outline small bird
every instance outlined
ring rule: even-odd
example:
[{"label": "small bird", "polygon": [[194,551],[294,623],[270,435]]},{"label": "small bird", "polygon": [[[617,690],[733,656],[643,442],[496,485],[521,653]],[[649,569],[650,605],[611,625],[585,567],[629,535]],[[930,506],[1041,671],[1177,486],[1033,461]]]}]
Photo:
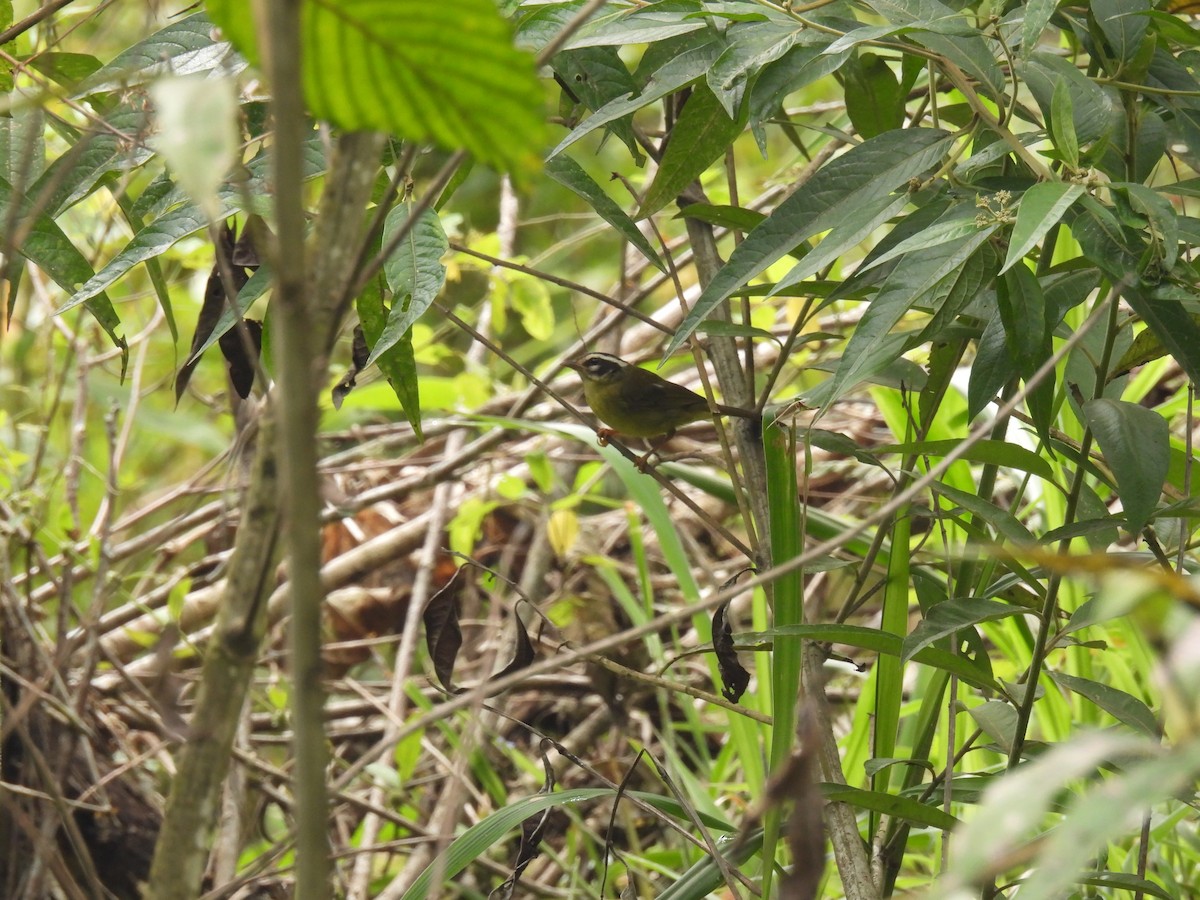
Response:
[{"label": "small bird", "polygon": [[[580,373],[586,399],[596,416],[609,427],[597,431],[602,443],[614,434],[637,438],[669,437],[682,426],[711,416],[708,400],[692,391],[610,354],[592,352],[564,364]],[[714,403],[716,413],[747,418],[759,418],[758,412]]]}]

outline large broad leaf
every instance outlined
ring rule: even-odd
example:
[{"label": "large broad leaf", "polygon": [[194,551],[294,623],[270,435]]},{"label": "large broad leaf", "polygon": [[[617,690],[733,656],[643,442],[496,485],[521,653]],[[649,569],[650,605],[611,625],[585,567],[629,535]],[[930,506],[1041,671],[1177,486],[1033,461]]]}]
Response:
[{"label": "large broad leaf", "polygon": [[1127,401],[1097,399],[1085,403],[1082,408],[1086,421],[1115,477],[1130,531],[1136,533],[1144,527],[1154,512],[1167,476],[1170,461],[1169,430],[1167,422],[1158,412]]},{"label": "large broad leaf", "polygon": [[[437,213],[427,209],[414,221],[399,245],[385,261],[384,271],[394,298],[386,326],[373,346],[367,365],[374,363],[406,334],[416,320],[433,302],[445,281],[446,269],[440,260],[450,247]],[[383,244],[388,246],[391,236],[407,225],[412,209],[412,203],[401,203],[390,212],[384,225]]]},{"label": "large broad leaf", "polygon": [[763,68],[787,54],[797,44],[811,41],[812,30],[802,28],[798,22],[754,21],[731,24],[727,34],[728,45],[706,75],[707,82],[731,118],[737,115],[739,104],[749,83],[754,81]]},{"label": "large broad leaf", "polygon": [[668,0],[643,6],[610,6],[600,14],[594,16],[568,40],[563,49],[600,46],[623,46],[629,44],[652,43],[706,28],[706,21],[697,14],[704,12],[703,5],[695,0]]},{"label": "large broad leaf", "polygon": [[808,238],[832,228],[851,210],[881,195],[887,195],[936,164],[952,139],[945,131],[930,129],[901,129],[873,138],[831,161],[782,204],[737,247],[729,261],[705,289],[678,330],[665,355],[669,355],[683,343],[716,306]]},{"label": "large broad leaf", "polygon": [[1146,14],[1151,8],[1151,0],[1091,0],[1090,6],[1092,16],[1109,44],[1117,60],[1125,66],[1134,63],[1138,56],[1149,25]]},{"label": "large broad leaf", "polygon": [[1057,0],[1029,0],[1024,5],[1022,12],[1023,16],[1021,35],[1021,59],[1028,59],[1038,47],[1040,37],[1057,9]]},{"label": "large broad leaf", "polygon": [[[537,80],[532,56],[513,47],[511,28],[490,0],[457,0],[453,3],[432,3],[425,0],[310,0],[302,6],[301,30],[304,94],[311,113],[346,130],[379,130],[466,151],[485,163],[527,174],[535,169],[545,133],[542,87]],[[240,50],[253,61],[259,60],[250,8],[239,0],[210,0],[205,7]]]},{"label": "large broad leaf", "polygon": [[1182,303],[1194,300],[1195,294],[1189,289],[1181,289],[1167,283],[1146,294],[1137,286],[1127,286],[1122,295],[1133,309],[1137,312],[1193,381],[1200,381],[1200,326]]},{"label": "large broad leaf", "polygon": [[75,96],[80,97],[117,88],[144,84],[165,75],[182,76],[209,72],[223,64],[223,74],[227,76],[237,73],[229,67],[230,43],[214,39],[214,24],[205,13],[198,13],[168,26],[121,53],[113,60],[96,71],[76,88]]},{"label": "large broad leaf", "polygon": [[1114,92],[1109,92],[1085,76],[1068,60],[1038,51],[1025,63],[1017,62],[1017,72],[1026,83],[1046,118],[1053,118],[1053,96],[1058,84],[1065,84],[1069,92],[1074,131],[1080,145],[1085,145],[1105,140],[1115,125],[1122,121],[1117,114],[1118,106]]},{"label": "large broad leaf", "polygon": [[913,41],[949,60],[977,81],[979,90],[995,101],[1003,98],[1006,85],[1005,75],[996,60],[1001,51],[997,44],[984,38],[973,22],[950,6],[934,0],[874,0],[871,7],[893,25],[905,27]]},{"label": "large broad leaf", "polygon": [[545,168],[546,174],[587,201],[599,216],[615,228],[651,262],[661,271],[666,272],[666,266],[646,237],[624,211],[591,177],[575,160],[568,156],[563,155],[547,160]]},{"label": "large broad leaf", "polygon": [[1034,374],[1049,356],[1050,329],[1047,322],[1045,299],[1038,279],[1024,264],[1010,270],[996,281],[997,304],[1006,335],[1007,344],[1022,376],[1027,378]]}]

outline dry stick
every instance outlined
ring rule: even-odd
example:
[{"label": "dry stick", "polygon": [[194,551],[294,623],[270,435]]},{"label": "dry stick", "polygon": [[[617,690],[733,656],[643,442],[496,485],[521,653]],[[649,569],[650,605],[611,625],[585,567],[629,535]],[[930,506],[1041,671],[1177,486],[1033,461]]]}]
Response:
[{"label": "dry stick", "polygon": [[0,33],[0,45],[5,44],[27,31],[74,1],[72,0],[52,0],[19,22]]},{"label": "dry stick", "polygon": [[[430,727],[454,712],[477,703],[479,698],[502,693],[531,677],[556,671],[597,654],[603,654],[691,618],[697,613],[712,609],[834,551],[889,517],[932,484],[991,431],[991,422],[987,421],[971,430],[965,439],[924,475],[917,479],[902,493],[859,522],[794,558],[742,582],[729,586],[694,604],[664,613],[643,624],[589,643],[551,658],[539,661],[520,671],[479,685],[440,704],[405,725],[397,740]],[[1000,407],[996,416],[1009,415],[1032,389],[1042,382],[1069,351],[1076,346],[1099,319],[1111,295],[1088,318],[1026,381],[1026,388]],[[395,746],[381,740],[347,768],[335,783],[340,788],[354,779],[365,767]]]},{"label": "dry stick", "polygon": [[512,270],[593,298],[618,310],[624,315],[630,316],[667,335],[671,334],[672,330],[648,315],[636,309],[629,303],[615,300],[604,293],[572,280],[526,265],[519,264],[481,252],[455,242],[450,242],[449,246],[451,250],[482,260],[496,266]]}]

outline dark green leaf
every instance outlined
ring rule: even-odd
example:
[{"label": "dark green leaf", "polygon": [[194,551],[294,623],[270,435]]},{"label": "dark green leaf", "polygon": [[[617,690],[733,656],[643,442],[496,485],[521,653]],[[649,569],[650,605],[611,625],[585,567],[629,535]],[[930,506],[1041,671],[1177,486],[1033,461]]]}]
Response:
[{"label": "dark green leaf", "polygon": [[[420,409],[418,379],[410,329],[403,334],[389,349],[378,356],[377,364],[388,380],[419,440],[423,440]],[[383,302],[382,286],[379,279],[372,279],[355,302],[367,346],[371,347],[378,342],[388,322],[388,312]],[[363,359],[359,369],[366,368],[366,359]]]},{"label": "dark green leaf", "polygon": [[1115,95],[1086,77],[1069,60],[1040,51],[1032,54],[1029,61],[1017,63],[1017,72],[1025,81],[1047,119],[1053,119],[1053,97],[1058,84],[1065,84],[1069,93],[1073,128],[1080,146],[1104,141],[1117,123],[1118,104]]},{"label": "dark green leaf", "polygon": [[599,216],[615,228],[653,264],[661,271],[666,272],[666,266],[649,241],[629,216],[591,177],[574,159],[564,154],[547,160],[545,167],[546,174],[587,201]]},{"label": "dark green leaf", "polygon": [[1135,61],[1145,38],[1149,22],[1145,14],[1151,9],[1150,0],[1093,0],[1090,4],[1091,13],[1123,69]]},{"label": "dark green leaf", "polygon": [[1157,412],[1127,401],[1096,399],[1082,405],[1085,419],[1115,477],[1130,531],[1137,533],[1147,524],[1157,506],[1167,475],[1170,459],[1168,422]]},{"label": "dark green leaf", "polygon": [[744,127],[744,117],[736,120],[730,118],[713,92],[705,86],[695,88],[685,104],[672,130],[670,139],[655,176],[637,213],[637,219],[650,216],[678,197],[681,192],[694,181],[717,159],[721,156]]},{"label": "dark green leaf", "polygon": [[921,650],[938,640],[980,623],[1010,616],[1027,614],[1028,610],[1018,606],[979,598],[962,598],[944,601],[933,606],[913,631],[904,639],[901,660],[906,662]]},{"label": "dark green leaf", "polygon": [[[304,94],[312,114],[347,130],[379,130],[437,144],[451,150],[464,149],[486,164],[528,175],[535,170],[546,129],[542,114],[543,90],[536,78],[532,55],[514,48],[510,24],[501,17],[492,0],[458,0],[454,3],[430,3],[425,0],[391,0],[383,4],[368,0],[313,0],[304,5],[301,28]],[[259,56],[242,21],[248,12],[236,0],[214,0],[206,5],[241,51],[253,59]]]},{"label": "dark green leaf", "polygon": [[1051,671],[1051,677],[1062,686],[1086,698],[1124,724],[1153,738],[1159,735],[1159,727],[1153,712],[1143,701],[1119,689],[1089,679]]},{"label": "dark green leaf", "polygon": [[[433,210],[424,210],[384,264],[385,276],[394,298],[386,326],[376,340],[364,323],[372,350],[368,365],[375,362],[410,330],[411,326],[433,302],[445,281],[446,269],[441,260],[450,247],[439,218]],[[387,216],[382,239],[384,245],[388,244],[391,237],[408,223],[412,203],[405,202],[397,205]]]},{"label": "dark green leaf", "polygon": [[845,78],[845,96],[847,113],[859,134],[867,139],[902,126],[905,114],[904,102],[905,98],[895,74],[883,59],[871,53],[863,53],[856,59],[852,58],[841,68]]},{"label": "dark green leaf", "polygon": [[1040,285],[1032,272],[1023,264],[1010,269],[996,283],[997,304],[1005,330],[1008,347],[1022,376],[1027,378],[1034,374],[1049,354],[1046,352],[1050,336],[1046,318],[1045,302]]},{"label": "dark green leaf", "polygon": [[[93,270],[86,259],[54,221],[43,213],[32,215],[33,205],[25,196],[16,194],[6,180],[0,180],[0,220],[11,226],[10,239],[20,236],[15,250],[37,266],[67,292],[75,291],[79,285],[93,279]],[[122,379],[128,359],[128,349],[125,339],[117,333],[121,323],[110,301],[101,289],[93,292],[86,298],[87,308],[112,341],[122,352]]]}]

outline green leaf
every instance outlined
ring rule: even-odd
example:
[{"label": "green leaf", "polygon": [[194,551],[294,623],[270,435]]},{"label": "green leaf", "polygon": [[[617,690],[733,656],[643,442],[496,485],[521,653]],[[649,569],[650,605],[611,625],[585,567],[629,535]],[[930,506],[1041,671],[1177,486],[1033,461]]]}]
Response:
[{"label": "green leaf", "polygon": [[95,73],[102,65],[99,59],[89,54],[69,52],[47,52],[38,55],[29,61],[30,66],[52,80],[72,90],[84,79]]},{"label": "green leaf", "polygon": [[717,205],[701,203],[695,203],[685,206],[675,218],[692,218],[721,227],[748,232],[754,229],[766,218],[765,214],[753,210],[727,205]]},{"label": "green leaf", "polygon": [[[384,265],[385,276],[394,298],[387,324],[373,347],[366,364],[371,365],[408,333],[414,323],[433,302],[445,281],[446,269],[440,260],[450,248],[438,215],[432,210],[424,210]],[[408,221],[413,204],[405,201],[391,210],[385,222],[382,243],[386,246],[393,235]]]},{"label": "green leaf", "polygon": [[888,221],[901,212],[911,201],[906,194],[881,194],[847,210],[842,218],[826,235],[815,248],[808,252],[771,290],[770,296],[782,292],[816,273],[841,256],[848,250],[862,243]]},{"label": "green leaf", "polygon": [[764,68],[783,57],[799,43],[808,41],[806,30],[799,23],[770,20],[740,23],[731,26],[727,33],[727,43],[720,56],[710,67],[706,74],[707,83],[721,102],[731,118],[736,115],[739,101],[749,84],[756,80]]},{"label": "green leaf", "polygon": [[1053,227],[1061,221],[1065,212],[1084,191],[1081,185],[1058,182],[1043,182],[1033,186],[1023,195],[1019,204],[1006,258],[1000,271],[1001,275],[1021,260],[1046,234]]},{"label": "green leaf", "polygon": [[692,18],[689,14],[702,12],[702,4],[689,0],[668,0],[641,7],[608,7],[604,13],[594,16],[568,40],[563,49],[598,46],[618,46],[656,42],[707,28],[703,18]]},{"label": "green leaf", "polygon": [[1028,612],[1025,608],[982,598],[959,598],[938,603],[929,609],[915,629],[904,639],[901,660],[906,662],[918,652],[941,638],[951,635],[961,630],[984,622],[1015,615],[1022,615]]},{"label": "green leaf", "polygon": [[859,134],[866,138],[871,138],[903,125],[905,113],[904,95],[896,75],[885,61],[872,53],[863,53],[856,59],[852,58],[841,68],[845,78],[845,97],[847,113]]},{"label": "green leaf", "polygon": [[1078,677],[1062,673],[1050,672],[1051,677],[1062,686],[1084,697],[1119,721],[1133,729],[1153,738],[1158,737],[1159,727],[1155,715],[1143,701],[1124,691],[1090,679]]},{"label": "green leaf", "polygon": [[1057,80],[1054,85],[1051,101],[1050,116],[1050,128],[1055,148],[1069,167],[1074,170],[1079,168],[1079,143],[1074,126],[1073,101],[1069,84],[1066,80]]},{"label": "green leaf", "polygon": [[[558,82],[569,87],[569,91],[564,91],[562,99],[567,106],[564,112],[571,116],[579,103],[593,111],[603,108],[613,101],[630,96],[636,92],[636,84],[617,48],[604,46],[575,49],[556,53],[552,59],[552,66]],[[606,130],[620,138],[640,167],[643,158],[641,149],[632,127],[632,113],[606,123]]]},{"label": "green leaf", "polygon": [[937,807],[908,798],[889,793],[864,790],[846,785],[826,782],[819,785],[827,801],[846,803],[861,809],[869,810],[921,826],[948,831],[960,825],[961,821]]},{"label": "green leaf", "polygon": [[998,226],[993,224],[979,229],[970,237],[956,242],[941,244],[928,250],[912,252],[903,257],[875,296],[849,340],[829,387],[829,402],[861,381],[865,376],[901,353],[905,347],[893,345],[887,354],[883,349],[883,341],[917,301],[937,302],[933,298],[948,295],[965,272],[964,263],[990,236]]},{"label": "green leaf", "polygon": [[[163,253],[181,239],[206,227],[208,219],[195,204],[186,203],[166,212],[140,230],[125,248],[74,293],[54,314],[60,314],[99,294],[138,264]],[[243,211],[273,214],[269,207],[268,158],[263,155],[247,166],[251,180],[245,184],[227,184],[218,194],[218,220],[242,208],[244,197],[249,195],[252,207]],[[324,169],[323,153],[319,139],[315,138],[304,146],[305,178],[315,175]]]},{"label": "green leaf", "polygon": [[[824,642],[843,644],[900,658],[903,652],[903,640],[901,636],[862,626],[827,624],[813,624],[775,628],[762,632],[736,633],[733,638],[738,645],[753,645],[759,642],[772,640],[776,634],[794,635]],[[1003,687],[987,672],[968,658],[937,647],[928,646],[913,654],[912,659],[919,663],[944,670],[977,687],[1003,693]]]},{"label": "green leaf", "polygon": [[1150,22],[1145,14],[1151,9],[1150,0],[1093,0],[1090,4],[1091,14],[1107,40],[1122,69],[1136,60]]},{"label": "green leaf", "polygon": [[[21,256],[33,263],[67,292],[74,291],[80,284],[93,279],[93,271],[87,260],[55,222],[43,212],[32,216],[34,206],[25,196],[16,194],[8,182],[0,179],[0,220],[11,226],[14,232],[24,235],[16,247]],[[87,308],[112,341],[122,352],[122,380],[128,360],[128,349],[125,339],[117,333],[121,323],[111,303],[101,289],[87,297]]]},{"label": "green leaf", "polygon": [[1159,500],[1170,464],[1169,430],[1167,422],[1158,412],[1127,401],[1096,399],[1083,404],[1082,410],[1086,421],[1116,479],[1129,530],[1136,534],[1143,529],[1153,514]]},{"label": "green leaf", "polygon": [[974,494],[955,488],[943,483],[937,483],[932,487],[936,492],[991,525],[998,533],[1019,546],[1032,547],[1037,543],[1027,528],[1009,512]]},{"label": "green leaf", "polygon": [[[75,88],[74,97],[80,97],[124,87],[141,85],[167,75],[180,76],[205,73],[223,65],[229,66],[230,46],[228,42],[214,40],[214,22],[204,13],[198,13],[166,27],[124,51],[94,73]],[[232,66],[226,74],[236,74],[237,66]]]},{"label": "green leaf", "polygon": [[1018,61],[1016,67],[1017,74],[1025,81],[1043,113],[1048,119],[1053,120],[1053,96],[1059,84],[1065,84],[1070,96],[1073,128],[1080,146],[1101,142],[1106,139],[1116,123],[1119,106],[1114,93],[1103,88],[1085,76],[1068,60],[1040,51],[1032,54],[1027,62]]},{"label": "green leaf", "polygon": [[1136,285],[1126,285],[1122,296],[1162,342],[1174,358],[1193,380],[1200,382],[1200,324],[1193,320],[1193,316],[1183,305],[1183,301],[1192,301],[1195,295],[1190,289],[1177,289],[1170,285],[1163,285],[1146,294]]},{"label": "green leaf", "polygon": [[623,94],[603,104],[570,132],[548,155],[547,161],[553,159],[574,143],[597,129],[623,118],[683,88],[705,75],[723,48],[723,44],[714,38],[684,49],[654,72],[639,93],[635,95]]},{"label": "green leaf", "polygon": [[1018,375],[1015,361],[1009,353],[1003,324],[998,314],[989,318],[977,343],[976,356],[971,368],[968,390],[968,418],[973,419],[993,400],[1003,387]]},{"label": "green leaf", "polygon": [[[457,0],[453,3],[430,3],[425,0],[310,0],[302,6],[301,30],[304,94],[312,114],[347,130],[379,130],[417,141],[430,141],[450,150],[465,149],[485,164],[527,175],[535,171],[544,139],[543,90],[535,75],[533,56],[513,46],[511,28],[490,0]],[[236,0],[215,0],[207,6],[214,19],[231,27],[230,39],[252,59],[259,58],[242,21],[248,12]]]},{"label": "green leaf", "polygon": [[630,217],[591,177],[574,159],[564,154],[547,160],[544,171],[547,175],[585,200],[599,216],[615,228],[653,264],[664,274],[667,270],[661,258],[649,241]]},{"label": "green leaf", "polygon": [[[1028,472],[1048,481],[1053,480],[1054,472],[1052,467],[1042,456],[1016,444],[999,440],[982,440],[971,445],[961,458],[967,460]],[[942,457],[962,446],[962,439],[919,441],[885,445],[873,448],[875,453],[919,454],[923,456]]]},{"label": "green leaf", "polygon": [[[460,835],[427,866],[402,896],[400,900],[421,900],[438,895],[441,885],[449,883],[469,864],[484,855],[487,850],[500,841],[525,820],[546,809],[583,803],[590,800],[614,797],[618,792],[610,788],[580,788],[549,793],[541,793],[512,802],[473,825]],[[681,819],[685,814],[678,803],[668,798],[640,792],[630,792],[634,796]],[[707,827],[732,832],[733,826],[702,811],[694,811]],[[440,883],[433,882],[435,875],[441,879]]]},{"label": "green leaf", "polygon": [[1027,60],[1037,50],[1041,36],[1057,9],[1057,0],[1030,0],[1024,4],[1023,13],[1021,48],[1021,58]]},{"label": "green leaf", "polygon": [[62,154],[49,166],[28,192],[32,196],[44,198],[44,206],[52,217],[56,217],[93,192],[105,176],[111,173],[132,171],[154,156],[142,137],[148,125],[148,117],[143,104],[120,106],[109,112],[91,129],[75,138],[76,152]]},{"label": "green leaf", "polygon": [[637,218],[644,218],[653,214],[678,197],[685,188],[694,181],[721,155],[744,128],[745,117],[730,119],[719,100],[707,86],[697,86],[687,100],[671,133],[671,137],[656,174],[637,213]]},{"label": "green leaf", "polygon": [[[418,383],[418,379],[410,329],[379,355],[375,362],[386,377],[419,441],[423,441]],[[388,322],[387,311],[384,305],[380,278],[375,278],[370,281],[356,300],[356,308],[368,347],[376,348]]]},{"label": "green leaf", "polygon": [[942,130],[913,128],[888,132],[855,147],[829,162],[804,185],[787,199],[735,249],[728,262],[704,290],[679,328],[664,356],[668,356],[683,343],[717,305],[809,237],[831,229],[852,209],[882,195],[887,195],[936,164],[948,145],[951,136]]},{"label": "green leaf", "polygon": [[1007,344],[1021,375],[1026,378],[1034,374],[1048,356],[1047,350],[1050,334],[1046,317],[1045,299],[1036,276],[1023,264],[1009,270],[995,283],[999,313],[1004,326]]},{"label": "green leaf", "polygon": [[1144,185],[1135,183],[1117,183],[1112,186],[1114,190],[1119,191],[1127,196],[1132,209],[1146,218],[1149,223],[1152,239],[1160,250],[1160,267],[1165,270],[1173,268],[1178,257],[1179,231],[1178,215],[1172,204],[1158,192]]}]

